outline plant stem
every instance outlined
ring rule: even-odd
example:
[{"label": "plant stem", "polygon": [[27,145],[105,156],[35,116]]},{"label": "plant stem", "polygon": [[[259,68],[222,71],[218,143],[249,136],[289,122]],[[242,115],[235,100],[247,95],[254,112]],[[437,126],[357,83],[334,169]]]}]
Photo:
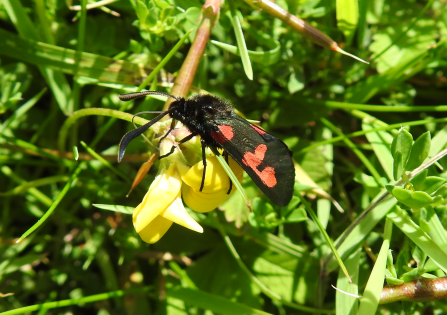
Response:
[{"label": "plant stem", "polygon": [[264,10],[267,13],[279,19],[294,30],[296,31],[313,42],[321,46],[338,52],[353,58],[364,63],[368,64],[369,63],[360,58],[356,56],[346,52],[341,49],[336,42],[327,35],[322,32],[305,21],[294,15],[290,13],[272,1],[266,0],[243,0],[247,3],[253,7]]},{"label": "plant stem", "polygon": [[[207,44],[209,40],[212,28],[215,24],[219,11],[221,0],[207,0],[202,9],[202,21],[197,31],[189,51],[175,80],[174,85],[169,93],[181,97],[187,97],[191,88],[193,82],[199,65]],[[173,99],[169,97],[162,110],[167,110]]]}]

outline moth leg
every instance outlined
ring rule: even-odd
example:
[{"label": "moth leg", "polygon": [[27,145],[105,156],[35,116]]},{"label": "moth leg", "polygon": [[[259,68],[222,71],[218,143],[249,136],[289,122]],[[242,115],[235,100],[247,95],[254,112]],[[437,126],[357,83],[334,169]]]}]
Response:
[{"label": "moth leg", "polygon": [[173,118],[170,126],[170,127],[168,131],[165,135],[160,138],[158,146],[159,147],[162,140],[166,138],[173,129],[174,129],[176,121]]},{"label": "moth leg", "polygon": [[[232,181],[230,177],[229,178],[229,189],[227,193],[229,195],[232,189]],[[223,151],[225,152],[223,153],[225,158],[225,160],[229,166],[229,160],[227,151]]]},{"label": "moth leg", "polygon": [[202,153],[203,169],[203,173],[201,185],[199,191],[201,192],[203,189],[205,181],[206,171],[207,164],[206,159],[206,155],[205,151],[206,145],[204,140],[202,138],[201,140],[202,149]]},{"label": "moth leg", "polygon": [[173,145],[168,153],[164,155],[159,157],[159,159],[165,158],[166,157],[174,153],[176,147],[181,144],[190,140],[199,133],[192,133],[186,137],[182,139],[175,145]]}]

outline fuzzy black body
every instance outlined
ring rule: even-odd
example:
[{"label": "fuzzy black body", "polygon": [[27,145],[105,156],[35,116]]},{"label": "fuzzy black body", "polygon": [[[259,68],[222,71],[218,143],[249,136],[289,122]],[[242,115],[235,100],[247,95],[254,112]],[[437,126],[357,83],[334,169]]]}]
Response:
[{"label": "fuzzy black body", "polygon": [[169,108],[170,117],[183,123],[192,133],[197,132],[204,141],[207,146],[222,147],[212,136],[211,133],[219,131],[218,124],[224,120],[230,120],[235,118],[235,116],[240,117],[234,111],[230,104],[224,100],[218,98],[214,96],[206,94],[207,95],[197,95],[193,96],[187,100],[183,99],[172,102]]},{"label": "fuzzy black body", "polygon": [[226,101],[211,95],[196,95],[186,100],[182,99],[173,102],[168,111],[172,118],[181,122],[193,133],[200,135],[205,145],[224,149],[249,175],[257,185],[272,201],[281,206],[287,205],[292,197],[295,178],[295,171],[292,158],[292,153],[281,140],[247,121],[235,113],[231,105]]}]

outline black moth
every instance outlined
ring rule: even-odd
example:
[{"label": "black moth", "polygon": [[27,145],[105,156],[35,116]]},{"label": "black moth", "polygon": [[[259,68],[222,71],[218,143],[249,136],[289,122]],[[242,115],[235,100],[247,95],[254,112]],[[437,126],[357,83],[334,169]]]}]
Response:
[{"label": "black moth", "polygon": [[[188,99],[182,98],[158,91],[145,91],[120,95],[120,99],[125,101],[148,95],[161,95],[171,97],[175,99],[167,110],[146,124],[127,133],[120,142],[118,159],[119,163],[124,155],[125,150],[130,141],[143,133],[155,123],[168,114],[173,120],[170,129],[166,135],[174,128],[175,120],[182,122],[190,131],[190,135],[181,140],[178,144],[184,143],[197,135],[201,136],[202,155],[204,166],[204,176],[206,171],[205,147],[210,147],[214,153],[218,154],[216,148],[224,148],[224,154],[229,154],[248,174],[266,196],[279,206],[286,206],[292,198],[295,175],[294,165],[291,157],[292,153],[281,140],[247,121],[235,113],[231,105],[226,101],[212,95],[195,95]],[[174,145],[168,154],[160,157],[160,159],[172,154],[175,149]],[[204,179],[203,175],[201,190],[203,189]]]}]

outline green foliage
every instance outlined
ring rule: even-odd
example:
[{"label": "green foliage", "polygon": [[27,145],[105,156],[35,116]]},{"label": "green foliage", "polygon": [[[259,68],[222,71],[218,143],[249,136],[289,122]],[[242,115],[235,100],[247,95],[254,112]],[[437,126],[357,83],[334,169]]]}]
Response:
[{"label": "green foliage", "polygon": [[391,149],[394,160],[394,179],[397,180],[402,177],[403,181],[407,184],[405,188],[402,188],[391,185],[386,185],[387,190],[403,205],[408,208],[417,210],[432,205],[445,204],[444,200],[446,196],[445,189],[441,189],[447,181],[441,177],[431,176],[427,177],[427,170],[424,170],[418,174],[409,182],[406,172],[412,171],[421,165],[429,154],[431,142],[430,131],[423,133],[413,144],[412,135],[402,127],[396,135],[392,144]]},{"label": "green foliage", "polygon": [[[246,175],[241,184],[254,212],[250,212],[240,194],[235,193],[215,211],[207,214],[190,213],[205,229],[202,235],[174,225],[158,243],[151,245],[142,242],[133,228],[131,212],[141,201],[157,173],[158,161],[136,189],[126,198],[139,167],[157,148],[137,139],[128,149],[129,159],[118,165],[115,160],[120,138],[130,129],[133,112],[162,110],[163,103],[154,98],[127,104],[119,101],[118,94],[133,91],[144,82],[142,87],[168,91],[182,66],[203,17],[203,0],[118,0],[86,11],[76,11],[64,1],[2,0],[0,10],[0,314],[38,313],[105,314],[270,314],[315,313],[358,314],[443,313],[446,307],[442,299],[423,304],[410,301],[378,305],[383,285],[407,285],[411,280],[442,279],[447,271],[447,177],[445,160],[430,160],[447,147],[446,90],[446,3],[439,1],[274,1],[332,38],[343,48],[371,62],[368,66],[311,42],[282,22],[243,1],[224,1],[194,79],[194,91],[201,89],[228,99],[243,116],[261,122],[261,126],[286,142],[303,171],[297,178],[294,197],[288,207],[275,206]],[[187,160],[199,159],[199,152],[188,152]],[[335,258],[330,244],[335,243],[339,257]],[[335,272],[343,264],[352,283],[343,271]],[[352,295],[332,290],[331,284]],[[134,122],[142,124],[146,119],[137,117]],[[345,210],[342,214],[332,201]]]}]

